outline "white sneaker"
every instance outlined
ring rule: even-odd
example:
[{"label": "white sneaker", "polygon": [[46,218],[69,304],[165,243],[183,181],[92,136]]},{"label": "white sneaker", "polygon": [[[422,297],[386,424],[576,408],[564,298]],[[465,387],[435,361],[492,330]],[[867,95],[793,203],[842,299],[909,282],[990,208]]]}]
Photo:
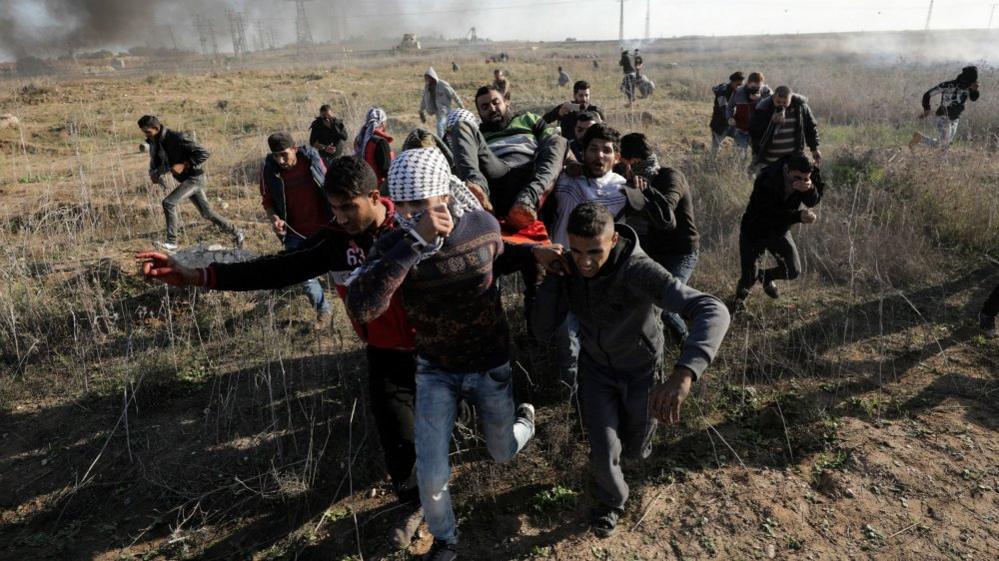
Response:
[{"label": "white sneaker", "polygon": [[159,248],[168,251],[176,251],[179,247],[177,243],[167,241],[165,242],[161,242],[157,241],[154,245]]}]

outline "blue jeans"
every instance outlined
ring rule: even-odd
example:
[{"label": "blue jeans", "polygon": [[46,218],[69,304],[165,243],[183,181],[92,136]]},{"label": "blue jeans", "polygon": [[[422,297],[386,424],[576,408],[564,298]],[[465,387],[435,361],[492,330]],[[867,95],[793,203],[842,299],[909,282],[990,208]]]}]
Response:
[{"label": "blue jeans", "polygon": [[751,139],[750,134],[746,131],[742,131],[738,129],[734,129],[734,138],[736,146],[740,153],[740,157],[745,161],[748,157]]},{"label": "blue jeans", "polygon": [[449,490],[450,467],[449,458],[451,437],[457,417],[459,400],[463,397],[477,409],[488,452],[495,461],[503,463],[512,459],[534,435],[534,424],[517,418],[512,388],[512,370],[509,362],[487,371],[463,373],[447,372],[418,356],[416,379],[415,440],[417,476],[421,502],[427,524],[435,539],[453,543],[457,541],[457,528]]},{"label": "blue jeans", "polygon": [[563,323],[557,328],[554,339],[554,343],[556,347],[556,358],[560,381],[568,387],[570,398],[576,393],[578,381],[578,363],[580,351],[579,328],[578,318],[570,312]]},{"label": "blue jeans", "polygon": [[445,109],[439,109],[436,115],[436,131],[438,138],[444,139],[443,138],[446,131],[446,125],[448,116],[450,111]]},{"label": "blue jeans", "polygon": [[[324,291],[317,277],[301,283],[301,285],[309,302],[317,313],[324,314],[331,314],[331,305],[325,298]],[[294,234],[289,232],[284,239],[283,244],[286,251],[294,251],[300,248],[305,240]]]},{"label": "blue jeans", "polygon": [[[668,256],[661,264],[676,278],[684,284],[688,284],[690,278],[698,261],[699,255],[697,251],[687,254],[678,254]],[[688,334],[688,330],[685,322],[678,314],[670,312],[664,312],[662,317],[665,327],[670,330],[674,337],[682,342]]]}]

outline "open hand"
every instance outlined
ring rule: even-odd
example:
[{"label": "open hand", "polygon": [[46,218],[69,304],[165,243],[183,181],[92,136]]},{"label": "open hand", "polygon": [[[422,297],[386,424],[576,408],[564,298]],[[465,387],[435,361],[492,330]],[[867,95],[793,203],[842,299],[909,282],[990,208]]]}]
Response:
[{"label": "open hand", "polygon": [[524,228],[532,224],[537,219],[537,215],[536,211],[525,203],[516,203],[510,210],[506,218],[507,224],[513,228],[519,230]]},{"label": "open hand", "polygon": [[680,419],[680,408],[690,391],[694,376],[693,372],[686,367],[678,366],[670,377],[663,383],[655,385],[650,392],[649,413],[665,424],[677,424]]},{"label": "open hand", "polygon": [[136,259],[141,261],[141,272],[148,279],[175,286],[193,286],[200,284],[201,276],[198,270],[183,266],[177,263],[174,258],[160,252],[144,252],[136,255]]},{"label": "open hand", "polygon": [[172,173],[179,175],[183,173],[187,168],[187,162],[180,162],[171,166]]},{"label": "open hand", "polygon": [[810,209],[805,209],[801,211],[800,217],[803,224],[811,224],[817,222],[817,214]]}]

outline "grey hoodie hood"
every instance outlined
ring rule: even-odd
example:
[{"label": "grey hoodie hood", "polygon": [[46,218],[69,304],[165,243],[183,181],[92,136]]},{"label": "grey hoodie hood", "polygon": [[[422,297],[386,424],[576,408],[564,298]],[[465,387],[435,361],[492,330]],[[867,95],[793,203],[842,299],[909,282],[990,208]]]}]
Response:
[{"label": "grey hoodie hood", "polygon": [[440,81],[438,75],[433,67],[429,67],[425,74],[426,77],[430,77],[434,82],[438,82]]}]

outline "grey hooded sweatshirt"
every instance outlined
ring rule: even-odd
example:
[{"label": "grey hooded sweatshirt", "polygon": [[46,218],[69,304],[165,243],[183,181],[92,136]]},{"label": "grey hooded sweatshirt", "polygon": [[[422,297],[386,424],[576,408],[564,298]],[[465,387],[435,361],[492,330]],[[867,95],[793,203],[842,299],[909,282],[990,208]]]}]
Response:
[{"label": "grey hooded sweatshirt", "polygon": [[434,68],[430,67],[424,74],[433,80],[435,84],[429,85],[425,85],[420,107],[420,111],[432,115],[436,115],[443,111],[444,114],[448,114],[455,107],[460,108],[464,107],[460,98],[447,81],[440,80]]},{"label": "grey hooded sweatshirt", "polygon": [[549,275],[539,288],[531,317],[532,330],[537,337],[545,338],[554,333],[570,310],[580,323],[581,352],[585,357],[614,372],[633,374],[637,371],[652,370],[661,358],[664,344],[659,308],[677,313],[693,322],[676,365],[691,369],[697,380],[715,357],[729,325],[730,317],[726,306],[716,298],[682,284],[640,248],[635,231],[626,225],[616,223],[615,228],[620,238],[607,261],[594,278],[582,277],[570,259],[570,271],[564,276]]}]

